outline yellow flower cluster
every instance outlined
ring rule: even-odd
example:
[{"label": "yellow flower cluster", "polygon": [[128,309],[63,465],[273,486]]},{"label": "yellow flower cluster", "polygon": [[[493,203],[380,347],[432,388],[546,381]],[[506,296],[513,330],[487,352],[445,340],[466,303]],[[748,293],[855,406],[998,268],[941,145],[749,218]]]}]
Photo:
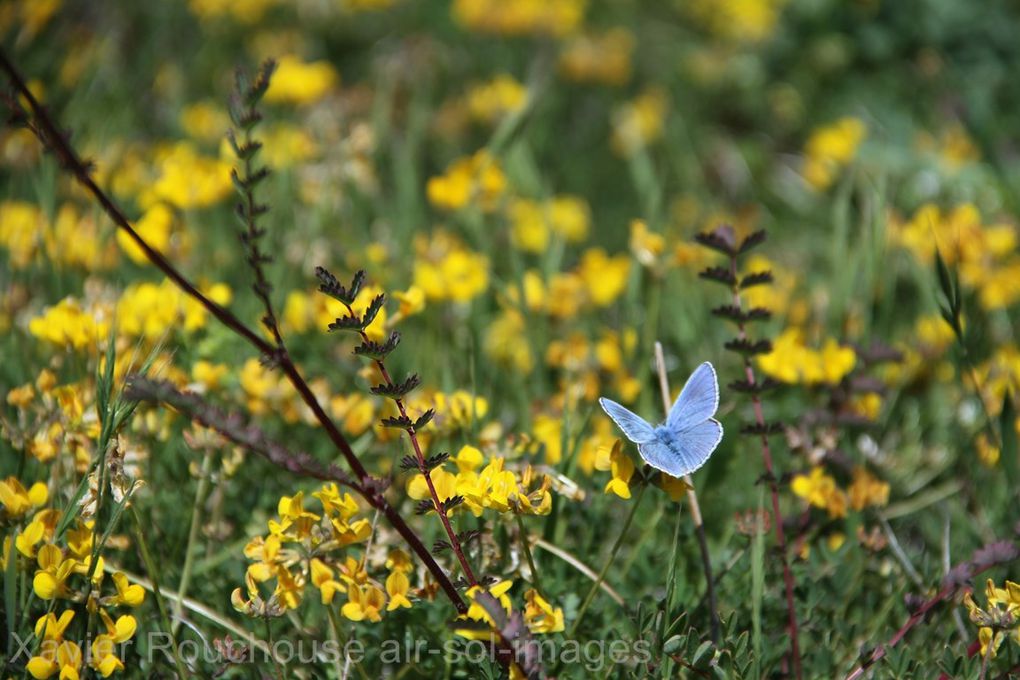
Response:
[{"label": "yellow flower cluster", "polygon": [[664,130],[665,120],[669,105],[667,94],[663,90],[653,88],[646,90],[637,97],[617,108],[613,114],[611,144],[614,151],[622,156],[631,156],[650,145],[662,137]]},{"label": "yellow flower cluster", "polygon": [[738,43],[752,43],[762,41],[773,34],[787,0],[694,0],[683,6],[699,24],[714,35],[726,41]]},{"label": "yellow flower cluster", "polygon": [[80,471],[85,470],[91,461],[94,439],[99,436],[100,425],[94,402],[94,391],[81,384],[58,385],[54,374],[44,368],[33,385],[29,383],[11,389],[7,395],[7,402],[18,410],[18,426],[5,427],[3,434],[15,450],[21,450],[43,463],[49,462],[65,451],[70,454],[76,469]]},{"label": "yellow flower cluster", "polygon": [[171,145],[160,147],[155,150],[156,177],[150,188],[143,189],[138,201],[144,207],[150,207],[160,202],[166,202],[182,210],[191,210],[205,208],[221,202],[233,192],[231,177],[231,163],[221,159],[202,155],[190,141],[182,141]]},{"label": "yellow flower cluster", "polygon": [[[477,602],[476,595],[485,592],[496,598],[508,615],[512,612],[512,604],[508,593],[513,588],[513,581],[503,580],[485,588],[477,585],[470,588],[465,592],[470,605],[467,613],[461,616],[456,620],[473,623],[472,627],[454,628],[457,634],[465,638],[487,640],[494,639],[495,631],[495,623],[488,611]],[[564,631],[564,615],[561,608],[553,606],[534,589],[529,589],[524,594],[525,605],[523,614],[525,623],[532,634],[545,634]],[[516,666],[510,672],[510,678],[524,678]],[[480,630],[479,624],[487,624],[489,630]]]},{"label": "yellow flower cluster", "polygon": [[102,305],[96,305],[89,309],[84,309],[74,297],[63,298],[57,305],[45,309],[43,313],[29,321],[29,332],[35,337],[61,347],[67,347],[77,350],[96,351],[101,343],[108,335],[110,328],[110,310]]},{"label": "yellow flower cluster", "polygon": [[591,215],[587,202],[578,197],[565,195],[542,201],[521,198],[513,199],[507,207],[507,213],[511,226],[511,236],[514,244],[518,249],[528,252],[540,254],[545,252],[553,235],[575,244],[582,241],[587,237],[590,227]]},{"label": "yellow flower cluster", "polygon": [[[32,677],[41,680],[58,674],[61,679],[75,680],[80,677],[84,659],[82,650],[76,642],[64,638],[64,634],[76,613],[72,610],[64,610],[59,618],[52,612],[36,620],[35,635],[38,641],[38,653],[29,660],[26,669]],[[138,624],[132,615],[119,616],[115,622],[105,610],[98,610],[104,631],[99,633],[92,642],[91,652],[88,656],[88,665],[103,677],[108,677],[115,672],[124,670],[124,662],[116,654],[117,646],[132,639]]]},{"label": "yellow flower cluster", "polygon": [[76,207],[69,203],[61,205],[52,223],[47,220],[43,211],[37,204],[14,200],[0,202],[0,247],[7,249],[7,260],[13,269],[23,269],[31,265],[40,254],[44,254],[51,263],[64,264],[90,271],[108,270],[118,262],[116,248],[102,237],[99,226],[92,217],[80,215]]},{"label": "yellow flower cluster", "polygon": [[[26,490],[18,478],[10,477],[0,482],[0,502],[5,525],[13,529],[14,541],[11,534],[4,537],[0,565],[4,571],[37,565],[32,581],[34,595],[44,601],[64,600],[82,602],[87,597],[90,611],[99,614],[104,630],[93,638],[87,664],[105,678],[125,667],[117,655],[115,646],[132,638],[137,626],[133,616],[123,615],[114,620],[107,610],[120,606],[137,607],[145,600],[142,586],[130,583],[124,573],[114,572],[111,577],[113,590],[103,594],[105,572],[102,554],[93,562],[97,539],[93,522],[77,519],[76,526],[65,533],[66,549],[56,544],[56,529],[63,513],[47,506],[49,496],[46,485],[38,481]],[[74,615],[74,610],[66,610],[58,617],[51,612],[38,620],[35,629],[37,643],[34,656],[28,661],[27,669],[33,678],[48,678],[59,672],[61,678],[77,678],[86,660],[80,647],[74,642],[64,638],[64,634]],[[20,555],[22,559],[15,566],[8,563]]]},{"label": "yellow flower cluster", "polygon": [[277,66],[265,95],[266,101],[275,103],[308,104],[316,102],[324,98],[338,85],[340,78],[334,67],[327,61],[304,62],[294,55],[285,55],[278,60]]},{"label": "yellow flower cluster", "polygon": [[826,510],[831,518],[845,517],[849,507],[856,511],[872,506],[883,506],[887,504],[890,490],[888,483],[881,481],[861,466],[854,469],[852,482],[846,492],[840,489],[834,478],[827,473],[822,466],[815,466],[808,475],[800,474],[795,475],[791,483],[791,490],[799,497],[807,501],[810,505]]},{"label": "yellow flower cluster", "polygon": [[560,37],[574,32],[583,20],[587,0],[453,0],[451,11],[455,21],[468,29],[476,32],[509,35],[548,35]]},{"label": "yellow flower cluster", "polygon": [[608,391],[618,395],[626,404],[636,399],[642,385],[626,368],[625,356],[631,356],[635,351],[637,336],[633,329],[626,329],[622,335],[614,331],[605,330],[597,341],[592,342],[582,333],[576,332],[563,340],[554,340],[549,343],[546,352],[546,364],[562,371],[562,390],[569,398],[593,401],[600,395]]},{"label": "yellow flower cluster", "polygon": [[467,248],[458,238],[443,230],[436,230],[431,236],[417,235],[414,244],[416,255],[413,270],[414,284],[423,291],[428,300],[465,303],[484,293],[489,284],[489,262],[486,256]]},{"label": "yellow flower cluster", "polygon": [[230,17],[241,23],[251,25],[256,24],[270,8],[277,4],[279,0],[188,0],[188,6],[191,12],[202,21],[207,22]]},{"label": "yellow flower cluster", "polygon": [[[251,562],[245,574],[246,594],[238,587],[230,598],[235,609],[252,617],[279,616],[301,604],[308,583],[316,589],[323,605],[332,606],[336,594],[347,594],[347,601],[339,611],[348,620],[379,622],[383,612],[411,606],[409,573],[413,570],[410,560],[402,551],[394,551],[387,562],[390,572],[383,586],[367,573],[365,557],[360,561],[349,555],[343,556],[340,552],[353,545],[366,542],[373,532],[369,519],[357,518],[359,506],[349,493],[340,494],[337,484],[327,483],[312,495],[321,504],[322,512],[318,514],[304,509],[304,492],[282,497],[278,505],[278,520],[268,521],[269,535],[257,537],[248,543],[244,552]],[[275,581],[272,594],[266,599],[261,595],[259,585]]]},{"label": "yellow flower cluster", "polygon": [[961,284],[978,292],[978,298],[983,308],[990,310],[1007,308],[1020,299],[1020,254],[1017,250],[1018,236],[1016,227],[1008,223],[984,224],[979,210],[972,204],[966,203],[944,212],[932,204],[925,204],[907,221],[893,221],[891,236],[894,243],[912,253],[917,260],[929,266],[933,264],[936,247],[947,264],[958,269]]},{"label": "yellow flower cluster", "polygon": [[[476,517],[480,517],[486,508],[500,513],[514,512],[518,514],[545,515],[551,510],[552,497],[550,492],[551,480],[545,475],[539,475],[529,464],[520,475],[513,471],[505,469],[503,457],[494,457],[482,468],[485,458],[479,449],[469,445],[461,448],[457,455],[452,459],[457,468],[457,473],[447,472],[445,463],[429,472],[440,500],[444,501],[454,496],[461,496],[465,499],[462,505]],[[431,499],[431,495],[424,475],[418,473],[407,484],[408,495],[415,500]],[[455,512],[458,508],[453,508],[448,512]]]},{"label": "yellow flower cluster", "polygon": [[624,28],[613,28],[601,34],[585,34],[574,37],[565,43],[560,53],[558,66],[560,74],[568,80],[583,83],[596,83],[614,86],[620,86],[630,80],[632,69],[631,59],[635,41],[632,33]]},{"label": "yellow flower cluster", "polygon": [[[209,315],[204,307],[181,290],[167,278],[160,284],[145,282],[130,285],[125,289],[117,303],[116,316],[119,332],[130,337],[139,337],[151,340],[158,340],[176,328],[181,328],[189,334],[205,327]],[[232,297],[232,292],[226,284],[219,283],[204,287],[203,294],[221,305],[228,305]]]},{"label": "yellow flower cluster", "polygon": [[[173,212],[167,204],[161,203],[156,203],[147,210],[133,226],[138,235],[154,249],[164,254],[168,254],[171,241],[171,234],[175,220]],[[135,263],[144,264],[148,262],[146,255],[133,239],[124,230],[118,230],[116,236],[117,242],[123,252]]]},{"label": "yellow flower cluster", "polygon": [[475,85],[469,89],[465,97],[465,102],[468,112],[473,119],[480,122],[490,124],[496,122],[505,116],[521,109],[527,103],[528,91],[526,87],[509,74],[498,74],[490,81]]},{"label": "yellow flower cluster", "polygon": [[802,330],[795,328],[785,330],[774,340],[771,352],[758,357],[757,362],[762,371],[767,375],[782,382],[808,384],[837,384],[852,371],[856,363],[856,355],[852,348],[842,346],[835,340],[830,338],[825,341],[821,349],[816,350],[805,344]]},{"label": "yellow flower cluster", "polygon": [[862,121],[853,117],[844,117],[831,124],[819,128],[812,132],[806,144],[803,171],[803,176],[810,186],[819,191],[825,190],[834,182],[839,171],[848,165],[855,158],[858,149],[866,134],[866,127]]},{"label": "yellow flower cluster", "polygon": [[427,182],[426,191],[429,202],[438,209],[450,211],[460,210],[471,204],[484,212],[491,212],[495,210],[506,189],[507,181],[499,162],[487,150],[483,149],[470,156],[459,158],[449,165],[444,174],[432,177]]},{"label": "yellow flower cluster", "polygon": [[981,608],[976,604],[971,593],[966,593],[964,601],[971,621],[979,626],[980,653],[982,657],[989,655],[994,658],[1007,635],[1020,645],[1020,584],[1007,580],[1004,588],[998,588],[992,580],[988,579],[986,583],[986,608]]}]

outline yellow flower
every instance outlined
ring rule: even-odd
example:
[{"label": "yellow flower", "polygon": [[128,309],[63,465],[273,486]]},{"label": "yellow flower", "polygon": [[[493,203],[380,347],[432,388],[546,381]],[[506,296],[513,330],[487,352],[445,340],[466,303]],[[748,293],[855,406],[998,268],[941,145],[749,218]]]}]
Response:
[{"label": "yellow flower", "polygon": [[342,583],[334,578],[334,573],[332,569],[318,558],[312,558],[310,562],[311,575],[313,585],[321,591],[321,600],[324,605],[328,605],[332,603],[334,597],[337,592],[344,593],[347,589]]},{"label": "yellow flower", "polygon": [[[444,501],[457,494],[457,476],[447,471],[441,466],[430,471],[430,477],[440,501]],[[408,496],[415,500],[423,500],[432,498],[427,482],[422,474],[418,474],[409,481],[407,489]]]},{"label": "yellow flower", "polygon": [[201,385],[207,390],[216,390],[220,385],[222,380],[229,372],[229,367],[225,364],[217,364],[204,360],[197,360],[192,368],[191,376],[193,380]]},{"label": "yellow flower", "polygon": [[294,55],[286,55],[280,58],[265,96],[266,101],[277,103],[307,104],[322,100],[339,82],[339,75],[331,64],[325,61],[303,62]]},{"label": "yellow flower", "polygon": [[561,461],[563,453],[562,430],[562,419],[541,413],[535,416],[532,427],[532,431],[535,438],[544,448],[545,456],[545,462],[550,465],[556,465]]},{"label": "yellow flower", "polygon": [[393,326],[396,322],[413,315],[421,313],[425,308],[426,300],[424,290],[417,286],[412,285],[405,291],[396,291],[394,294],[395,299],[399,302],[399,310],[390,321],[389,326]]},{"label": "yellow flower", "polygon": [[974,601],[970,591],[965,595],[964,603],[968,610],[970,620],[979,626],[979,639],[981,646],[980,655],[988,655],[992,658],[996,657],[997,650],[1005,638],[1006,632],[1011,629],[1011,634],[1016,642],[1020,644],[1020,629],[1018,617],[1020,610],[1020,584],[1009,581],[1005,581],[1005,588],[997,588],[992,580],[988,579],[986,583],[986,596],[987,604],[985,609],[980,608]]},{"label": "yellow flower", "polygon": [[45,218],[40,208],[34,204],[22,201],[5,201],[0,204],[0,243],[8,252],[8,259],[14,269],[21,269],[29,265],[41,245],[45,231]]},{"label": "yellow flower", "polygon": [[97,635],[92,645],[92,653],[88,664],[103,677],[109,677],[113,672],[123,670],[125,665],[116,655],[116,646],[130,639],[134,634],[137,627],[136,619],[129,615],[119,616],[115,623],[105,610],[100,610],[100,616],[107,632]]},{"label": "yellow flower", "polygon": [[78,680],[83,657],[80,647],[76,643],[64,640],[63,635],[74,616],[74,610],[65,610],[58,619],[52,612],[38,619],[35,629],[35,636],[41,640],[39,647],[40,653],[29,660],[26,668],[33,678],[40,679],[48,678],[59,672],[61,680]]},{"label": "yellow flower", "polygon": [[368,620],[374,622],[381,621],[380,611],[386,604],[386,594],[379,588],[371,583],[363,585],[352,585],[348,590],[348,601],[341,609],[341,615],[353,621]]},{"label": "yellow flower", "polygon": [[832,184],[838,171],[849,164],[855,157],[859,146],[866,134],[866,128],[863,122],[854,117],[844,117],[829,125],[816,129],[807,141],[805,148],[805,158],[803,172],[806,180],[815,190],[824,190]]},{"label": "yellow flower", "polygon": [[596,306],[605,307],[613,303],[622,293],[625,289],[630,270],[630,259],[624,254],[608,257],[601,248],[592,248],[585,251],[582,255],[578,273],[585,285],[589,297]]},{"label": "yellow flower", "polygon": [[107,603],[112,604],[121,605],[131,607],[138,607],[143,603],[145,596],[145,590],[141,585],[135,584],[130,584],[126,575],[121,572],[115,572],[112,577],[116,590],[116,595],[108,598]]},{"label": "yellow flower", "polygon": [[386,591],[389,597],[389,603],[387,607],[387,611],[392,611],[398,608],[410,608],[412,605],[407,597],[410,586],[409,580],[405,572],[401,570],[396,570],[391,572],[386,581]]},{"label": "yellow flower", "polygon": [[451,12],[455,21],[473,31],[507,35],[540,35],[563,36],[571,33],[579,27],[583,20],[587,0],[453,0]]},{"label": "yellow flower", "polygon": [[16,477],[11,476],[0,482],[0,501],[3,505],[6,517],[16,520],[24,515],[34,507],[40,507],[46,504],[48,497],[48,490],[46,484],[42,482],[36,482],[27,491]]},{"label": "yellow flower", "polygon": [[560,54],[558,68],[560,73],[569,80],[577,82],[597,83],[617,86],[625,84],[630,78],[632,69],[631,60],[635,40],[631,32],[623,28],[613,28],[600,35],[596,34],[586,34],[572,38],[564,47]]},{"label": "yellow flower", "polygon": [[665,491],[673,502],[678,502],[684,498],[690,488],[684,480],[684,479],[671,476],[664,472],[660,472],[659,479],[659,486]]},{"label": "yellow flower", "polygon": [[226,111],[216,103],[209,101],[203,101],[185,106],[180,113],[179,120],[181,126],[187,135],[203,141],[218,141],[224,137],[231,124]]},{"label": "yellow flower", "polygon": [[703,27],[720,38],[737,43],[744,42],[751,43],[758,42],[772,35],[786,0],[694,0],[684,5],[685,10]]},{"label": "yellow flower", "polygon": [[273,169],[284,169],[296,166],[316,156],[318,152],[318,147],[307,131],[297,126],[285,124],[277,124],[260,130],[259,138],[263,145],[260,154],[261,161]]},{"label": "yellow flower", "polygon": [[231,165],[225,161],[200,155],[197,149],[189,142],[178,142],[160,155],[158,162],[158,176],[150,192],[140,199],[144,205],[149,206],[163,200],[183,210],[203,208],[218,203],[229,195],[233,189],[230,173]]},{"label": "yellow flower", "polygon": [[531,633],[540,634],[562,632],[564,628],[564,615],[561,608],[554,608],[534,589],[530,589],[524,593],[525,603],[524,619]]},{"label": "yellow flower", "polygon": [[279,0],[188,0],[188,5],[191,12],[204,21],[214,20],[229,16],[245,24],[251,25],[257,23],[263,16],[268,9],[279,2]]},{"label": "yellow flower", "polygon": [[39,567],[33,579],[33,590],[40,599],[49,600],[67,597],[71,594],[66,582],[78,566],[78,562],[73,559],[65,559],[60,549],[56,545],[49,544],[42,547],[39,551],[37,561]]},{"label": "yellow flower", "polygon": [[827,339],[820,350],[811,349],[804,344],[801,331],[795,328],[789,328],[781,333],[772,343],[772,349],[768,354],[760,355],[757,360],[759,366],[765,374],[782,382],[812,384],[837,384],[852,371],[856,363],[856,355],[852,348],[839,345],[834,339]]},{"label": "yellow flower", "polygon": [[487,150],[483,149],[471,156],[459,158],[449,165],[444,174],[430,178],[426,188],[429,201],[437,208],[452,211],[459,210],[473,202],[484,212],[491,212],[495,210],[506,188],[506,178],[498,161]]},{"label": "yellow flower", "polygon": [[[483,590],[482,586],[476,585],[466,590],[466,597],[470,603],[468,611],[465,615],[458,617],[457,621],[471,621],[477,625],[467,628],[458,628],[454,630],[456,634],[469,639],[491,640],[494,636],[490,630],[478,630],[477,623],[485,623],[490,627],[494,625],[494,621],[485,608],[475,600],[475,596]],[[507,593],[512,587],[512,581],[506,580],[494,584],[485,589],[490,594],[497,599],[507,613],[511,611],[511,602]]]},{"label": "yellow flower", "polygon": [[668,99],[666,93],[659,89],[648,89],[636,98],[620,107],[613,114],[613,129],[611,139],[611,145],[614,151],[621,155],[631,156],[661,138],[663,134],[666,114],[668,109]]},{"label": "yellow flower", "polygon": [[484,340],[484,349],[486,354],[495,361],[510,367],[524,374],[529,374],[535,362],[528,342],[524,340],[526,331],[526,324],[523,316],[517,309],[507,309],[492,321],[486,330]]},{"label": "yellow flower", "polygon": [[858,466],[854,471],[852,483],[848,489],[848,494],[851,506],[855,510],[860,510],[867,506],[883,506],[887,504],[890,490],[889,484],[875,477],[863,467]]},{"label": "yellow flower", "polygon": [[109,323],[103,310],[96,309],[84,310],[75,298],[67,297],[60,301],[56,306],[47,308],[41,316],[33,318],[29,321],[29,332],[35,337],[60,346],[69,346],[76,350],[89,349],[96,349],[109,333]]},{"label": "yellow flower", "polygon": [[629,483],[634,474],[635,468],[633,463],[629,456],[623,452],[621,440],[616,440],[609,454],[610,468],[612,477],[605,487],[604,493],[612,493],[624,499],[632,498]]},{"label": "yellow flower", "polygon": [[435,233],[429,243],[422,239],[416,241],[415,247],[419,254],[414,263],[414,284],[423,290],[427,299],[439,301],[467,302],[480,295],[487,289],[489,281],[489,260],[484,255],[466,249],[457,241],[443,232]]},{"label": "yellow flower", "polygon": [[[174,220],[174,215],[170,208],[164,203],[157,203],[149,208],[134,225],[135,231],[154,249],[162,253],[166,253],[170,244],[171,231]],[[148,262],[147,257],[133,239],[123,230],[117,230],[116,237],[118,245],[135,263],[144,264]]]},{"label": "yellow flower", "polygon": [[980,433],[977,438],[976,443],[977,452],[979,461],[985,466],[990,468],[996,466],[1000,458],[1001,452],[998,447],[990,443],[985,433]]},{"label": "yellow flower", "polygon": [[508,74],[498,74],[491,81],[473,86],[466,95],[466,105],[471,116],[476,120],[486,123],[493,123],[508,114],[515,112],[524,106],[527,100],[528,93],[527,88]]},{"label": "yellow flower", "polygon": [[630,224],[630,233],[629,246],[631,251],[640,264],[646,267],[652,267],[656,265],[659,258],[665,249],[665,238],[660,234],[650,231],[644,220],[634,219]]},{"label": "yellow flower", "polygon": [[806,500],[813,506],[827,510],[832,518],[844,517],[846,513],[847,498],[843,491],[838,488],[834,479],[826,473],[822,467],[816,465],[809,475],[798,474],[793,477],[791,488],[795,495]]}]

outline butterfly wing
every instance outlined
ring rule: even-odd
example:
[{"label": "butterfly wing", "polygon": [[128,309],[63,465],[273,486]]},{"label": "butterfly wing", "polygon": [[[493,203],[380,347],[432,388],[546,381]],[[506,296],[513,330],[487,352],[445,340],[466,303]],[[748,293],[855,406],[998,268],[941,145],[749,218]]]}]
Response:
[{"label": "butterfly wing", "polygon": [[703,362],[690,376],[668,415],[666,425],[674,433],[684,432],[714,416],[719,404],[719,389],[715,370],[710,362]]},{"label": "butterfly wing", "polygon": [[643,459],[651,466],[675,477],[681,477],[691,473],[704,465],[722,439],[723,429],[720,423],[713,418],[710,418],[680,433],[674,432],[665,427],[655,430],[656,438],[652,441],[639,445],[639,451]]},{"label": "butterfly wing", "polygon": [[655,440],[655,432],[653,427],[646,421],[621,405],[606,398],[600,398],[599,402],[603,409],[631,441],[637,444],[645,444]]}]

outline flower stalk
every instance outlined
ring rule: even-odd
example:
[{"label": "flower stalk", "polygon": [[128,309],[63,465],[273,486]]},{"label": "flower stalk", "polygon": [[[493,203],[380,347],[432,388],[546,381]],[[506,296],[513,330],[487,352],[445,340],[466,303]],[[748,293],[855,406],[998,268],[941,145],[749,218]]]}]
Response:
[{"label": "flower stalk", "polygon": [[755,422],[742,428],[741,433],[760,437],[765,476],[770,490],[773,521],[778,549],[782,558],[784,587],[791,647],[790,653],[793,676],[799,680],[802,673],[794,595],[794,581],[790,564],[779,499],[778,485],[768,436],[780,431],[779,425],[766,423],[760,394],[773,386],[769,379],[758,381],[752,363],[752,357],[770,351],[771,343],[767,340],[751,340],[745,328],[748,322],[764,320],[770,317],[769,310],[760,308],[744,309],[740,291],[753,286],[772,283],[771,272],[755,272],[744,275],[738,275],[738,257],[765,241],[765,231],[757,231],[744,238],[738,245],[732,227],[726,225],[698,235],[695,239],[703,245],[725,255],[729,259],[726,266],[709,268],[700,273],[701,278],[723,284],[729,289],[731,304],[713,309],[713,314],[734,322],[738,337],[727,342],[726,348],[740,355],[743,366],[744,379],[731,383],[730,388],[750,395]]}]

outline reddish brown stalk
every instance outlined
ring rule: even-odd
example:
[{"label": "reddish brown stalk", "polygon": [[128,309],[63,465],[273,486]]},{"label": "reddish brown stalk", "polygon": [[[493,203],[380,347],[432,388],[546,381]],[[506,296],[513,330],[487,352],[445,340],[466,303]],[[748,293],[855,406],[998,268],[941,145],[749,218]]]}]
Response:
[{"label": "reddish brown stalk", "polygon": [[[414,425],[409,425],[405,430],[409,438],[414,450],[419,469],[425,480],[435,508],[440,517],[452,548],[463,570],[469,586],[477,586],[477,580],[463,551],[461,543],[451,525],[442,500],[439,496],[431,476],[431,472],[426,462]],[[386,385],[392,385],[393,381],[382,359],[372,359]],[[406,422],[412,422],[408,416],[402,398],[394,399],[400,415]],[[370,339],[364,330],[360,330],[359,334],[365,343],[369,343]],[[348,312],[352,317],[356,316],[351,306],[345,303]]]},{"label": "reddish brown stalk", "polygon": [[[768,430],[759,393],[751,391],[751,398],[756,424],[761,431],[761,439],[762,455],[771,497],[773,520],[778,548],[782,557],[786,604],[788,615],[788,625],[791,642],[791,653],[794,678],[800,679],[802,674],[798,635],[798,625],[794,597],[794,581],[789,562],[785,535],[779,501],[779,493],[768,436]],[[734,307],[741,308],[740,290],[737,275],[737,256],[730,256],[730,273],[732,277],[732,299]],[[757,384],[750,357],[745,354],[743,360],[747,384],[752,387]],[[744,320],[737,321],[738,340],[743,342],[748,340]]]},{"label": "reddish brown stalk", "polygon": [[977,551],[970,561],[960,564],[947,574],[938,593],[919,607],[890,639],[887,643],[878,646],[863,663],[846,676],[846,680],[857,680],[863,677],[869,668],[886,656],[888,650],[897,645],[913,627],[920,623],[935,606],[951,598],[969,581],[975,576],[989,569],[1017,559],[1020,555],[1020,548],[1011,542],[1006,541],[987,545]]},{"label": "reddish brown stalk", "polygon": [[[456,587],[414,531],[383,495],[378,482],[367,471],[335,424],[322,407],[285,348],[267,342],[262,336],[227,309],[210,300],[160,253],[149,245],[132,226],[122,210],[92,179],[89,169],[28,88],[24,80],[4,51],[0,49],[0,67],[7,75],[18,94],[28,105],[32,115],[32,129],[43,144],[53,152],[61,166],[92,195],[118,228],[124,231],[156,267],[183,291],[198,302],[226,327],[247,341],[273,362],[280,367],[343,457],[363,489],[363,498],[382,513],[426,566],[459,613],[466,613],[467,607]],[[21,107],[12,101],[15,112]]]}]

